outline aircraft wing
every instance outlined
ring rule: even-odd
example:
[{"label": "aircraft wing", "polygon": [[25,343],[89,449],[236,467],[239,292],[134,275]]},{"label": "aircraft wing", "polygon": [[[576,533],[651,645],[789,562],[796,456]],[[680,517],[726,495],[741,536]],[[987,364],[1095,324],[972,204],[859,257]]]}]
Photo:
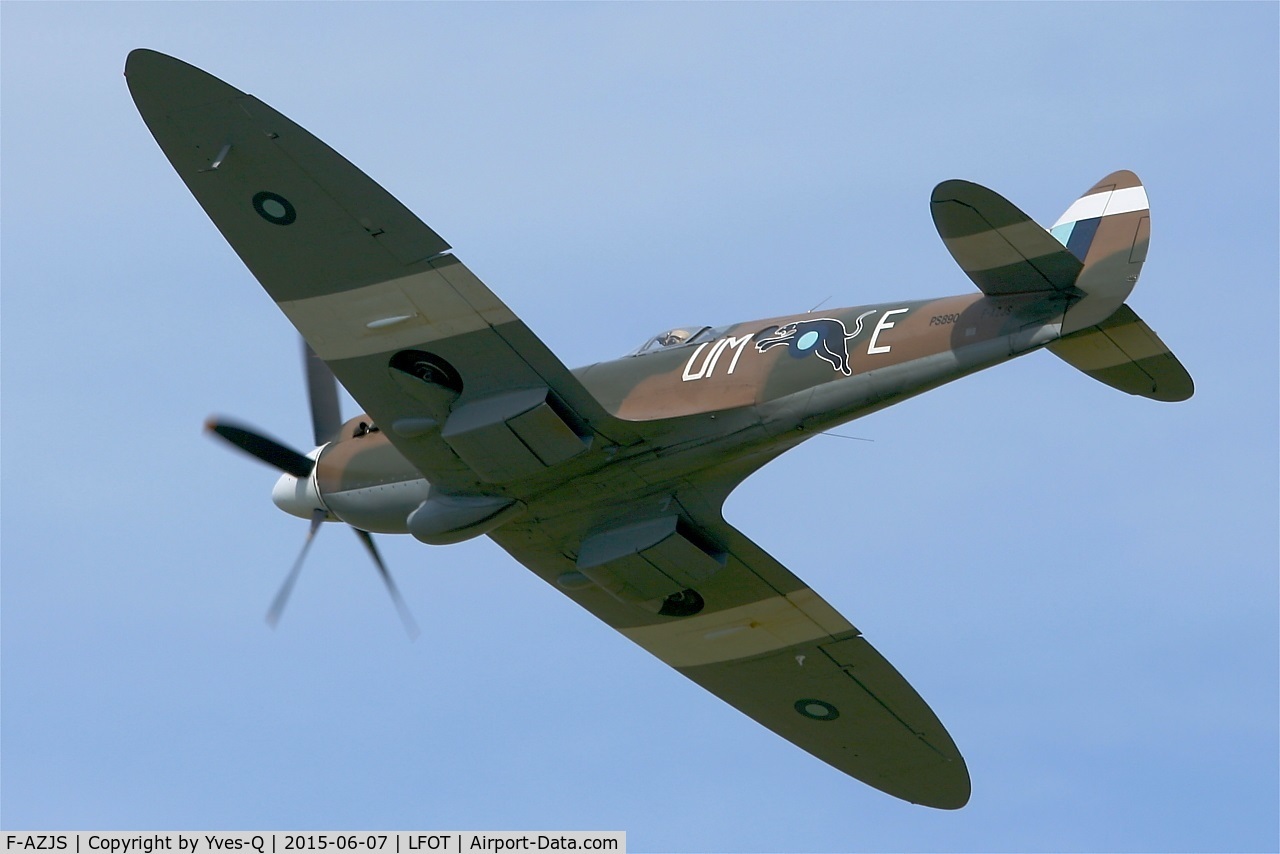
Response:
[{"label": "aircraft wing", "polygon": [[943,809],[958,809],[969,800],[970,782],[965,762],[939,719],[903,677],[866,641],[852,624],[797,577],[720,516],[720,500],[707,498],[708,491],[686,482],[668,509],[690,524],[718,551],[723,566],[697,584],[706,606],[693,616],[664,616],[623,601],[596,583],[580,584],[581,568],[592,547],[591,525],[579,516],[507,524],[488,535],[520,562],[622,634],[732,706],[833,767],[898,798]]},{"label": "aircraft wing", "polygon": [[378,184],[312,134],[261,101],[184,62],[150,50],[134,50],[126,62],[126,77],[138,110],[170,162],[225,238],[313,349],[397,447],[429,480],[447,491],[518,494],[513,485],[580,454],[593,445],[626,445],[635,438],[625,423],[609,416],[552,352],[454,255],[446,242]]},{"label": "aircraft wing", "polygon": [[[596,507],[571,478],[591,448],[635,445],[655,428],[614,419],[510,310],[454,256],[447,243],[382,188],[314,136],[262,102],[177,59],[140,49],[130,54],[125,73],[138,110],[172,165],[226,239],[312,348],[411,463],[444,492],[522,497],[562,489],[490,535],[508,552],[614,628],[754,719],[839,769],[898,797],[942,808],[959,808],[969,799],[968,771],[948,734],[919,696],[841,614],[721,517],[723,498],[742,477],[693,474],[678,482],[651,482],[628,469],[608,467],[600,477],[637,481],[615,507]],[[703,606],[680,617],[650,605],[671,600],[670,577],[693,579]],[[619,571],[629,559],[658,554],[681,565],[666,567],[671,574]],[[670,487],[670,500],[658,514],[640,501]]]}]

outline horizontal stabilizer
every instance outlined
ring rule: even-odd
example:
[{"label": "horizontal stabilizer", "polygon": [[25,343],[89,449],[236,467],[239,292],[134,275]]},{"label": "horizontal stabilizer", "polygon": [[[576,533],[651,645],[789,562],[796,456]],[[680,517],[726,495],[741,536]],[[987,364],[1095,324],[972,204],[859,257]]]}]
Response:
[{"label": "horizontal stabilizer", "polygon": [[1192,379],[1184,367],[1154,332],[1126,305],[1122,305],[1115,313],[1101,323],[1070,334],[1048,345],[1050,351],[1094,379],[1127,393],[1169,402],[1186,400],[1192,396],[1194,387]]},{"label": "horizontal stabilizer", "polygon": [[994,296],[1041,292],[1077,295],[1074,285],[1083,267],[1081,261],[1047,231],[1006,199],[989,189],[964,180],[949,180],[938,185],[932,193],[931,210],[937,230],[954,259],[983,293]]}]

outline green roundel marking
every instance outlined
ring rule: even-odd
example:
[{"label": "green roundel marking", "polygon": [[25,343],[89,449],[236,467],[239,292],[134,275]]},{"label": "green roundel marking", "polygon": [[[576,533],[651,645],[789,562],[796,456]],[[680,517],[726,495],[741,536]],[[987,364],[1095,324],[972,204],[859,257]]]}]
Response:
[{"label": "green roundel marking", "polygon": [[795,701],[794,708],[798,713],[813,720],[828,721],[833,720],[839,717],[839,710],[834,706],[822,700],[808,698]]},{"label": "green roundel marking", "polygon": [[288,200],[278,194],[262,190],[253,196],[252,203],[254,210],[263,218],[269,222],[278,225],[290,225],[296,220],[296,211]]}]

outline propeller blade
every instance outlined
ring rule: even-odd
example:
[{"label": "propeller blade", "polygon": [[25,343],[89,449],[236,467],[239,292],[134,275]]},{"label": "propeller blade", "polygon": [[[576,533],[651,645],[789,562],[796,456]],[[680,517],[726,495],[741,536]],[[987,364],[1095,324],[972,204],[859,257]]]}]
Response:
[{"label": "propeller blade", "polygon": [[303,348],[304,368],[306,377],[315,442],[318,446],[330,441],[334,438],[342,424],[337,382],[336,378],[326,363],[318,357],[304,339],[302,343]]},{"label": "propeller blade", "polygon": [[317,508],[312,514],[309,531],[301,551],[283,584],[273,601],[266,615],[266,621],[273,629],[276,627],[298,577],[306,555],[320,526],[326,517],[326,511]]},{"label": "propeller blade", "polygon": [[357,528],[353,528],[357,536],[365,546],[375,564],[399,613],[407,633],[411,640],[416,639],[420,632],[414,619],[393,580],[375,545],[370,533]]},{"label": "propeller blade", "polygon": [[205,428],[232,445],[279,470],[300,478],[309,476],[315,463],[301,453],[290,448],[273,439],[246,427],[229,422],[216,420],[212,417],[205,422]]}]

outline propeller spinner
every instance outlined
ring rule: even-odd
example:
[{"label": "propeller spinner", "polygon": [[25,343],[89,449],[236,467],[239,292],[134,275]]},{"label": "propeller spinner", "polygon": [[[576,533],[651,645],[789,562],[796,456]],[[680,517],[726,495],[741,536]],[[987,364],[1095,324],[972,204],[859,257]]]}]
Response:
[{"label": "propeller spinner", "polygon": [[[314,439],[318,447],[311,454],[304,454],[245,425],[211,417],[205,423],[205,429],[242,451],[283,472],[272,491],[272,499],[282,510],[310,520],[310,527],[302,548],[267,613],[266,621],[275,628],[295,584],[307,553],[322,523],[335,518],[325,508],[313,475],[319,454],[341,427],[341,418],[336,379],[328,367],[303,341],[303,353]],[[369,532],[352,527],[369,554],[398,612],[407,633],[411,639],[418,637],[419,630]]]}]

